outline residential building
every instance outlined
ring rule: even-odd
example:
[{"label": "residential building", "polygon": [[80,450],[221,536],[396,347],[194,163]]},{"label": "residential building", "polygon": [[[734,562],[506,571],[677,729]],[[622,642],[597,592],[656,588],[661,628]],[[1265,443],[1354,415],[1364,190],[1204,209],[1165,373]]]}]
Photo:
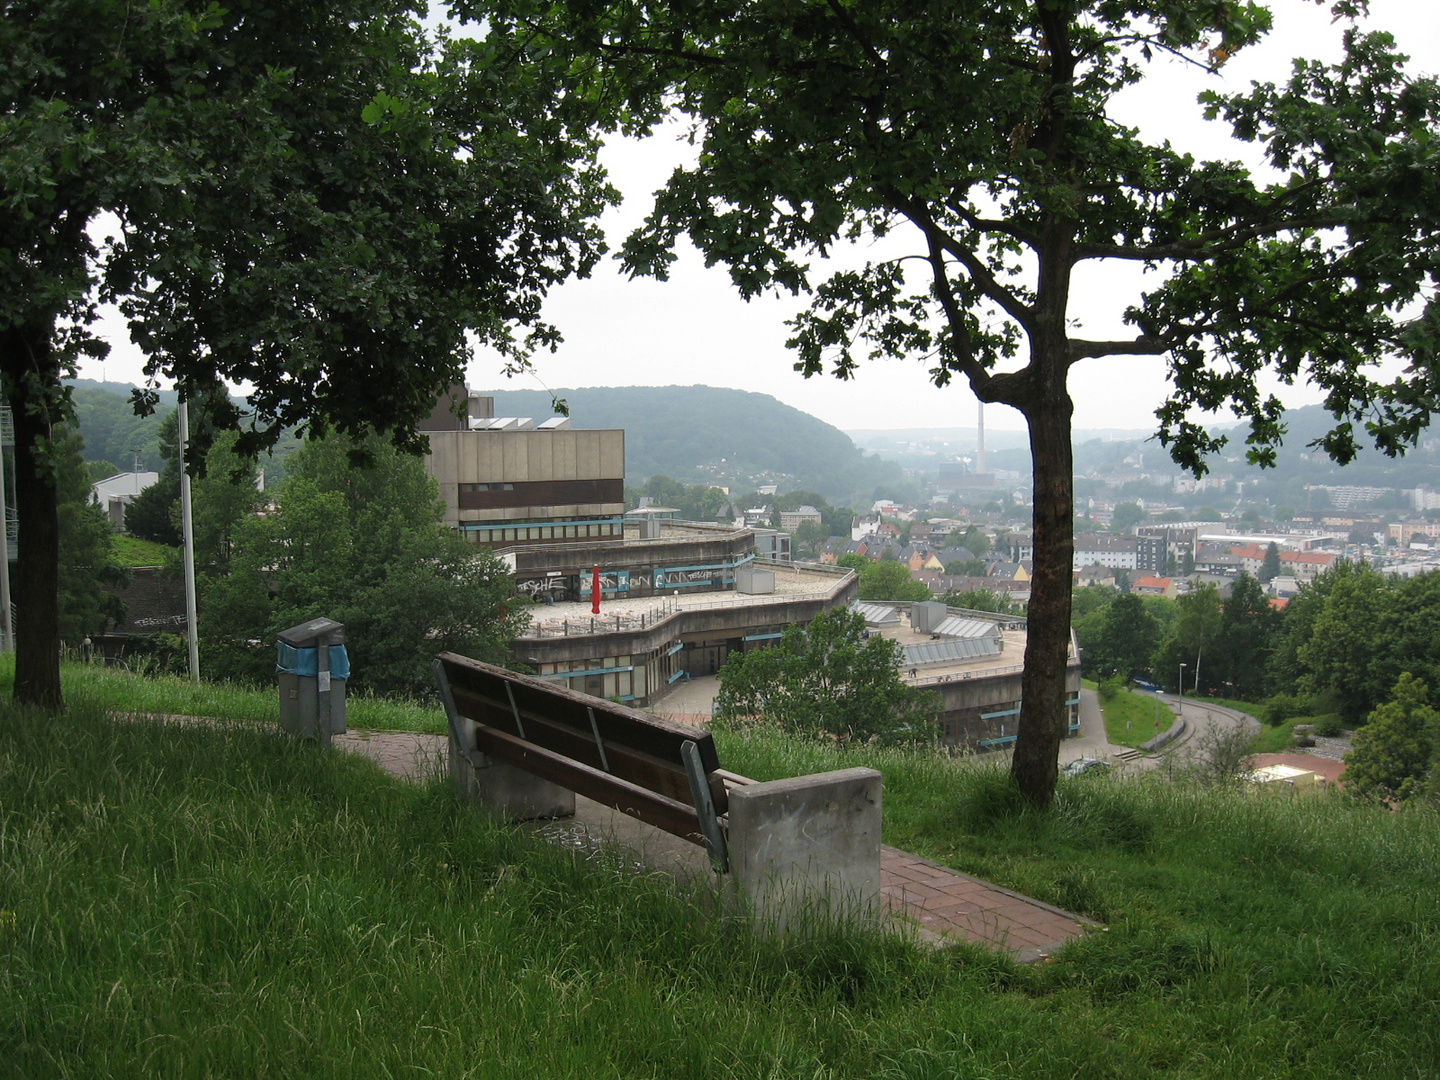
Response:
[{"label": "residential building", "polygon": [[821,512],[813,506],[804,505],[794,511],[780,511],[780,529],[793,534],[802,524],[808,522],[821,525],[822,519]]},{"label": "residential building", "polygon": [[1157,575],[1164,573],[1169,566],[1180,566],[1188,555],[1193,558],[1198,536],[1199,526],[1192,524],[1141,526],[1136,530],[1137,550],[1137,570]]},{"label": "residential building", "polygon": [[1179,593],[1178,583],[1175,578],[1146,575],[1138,577],[1132,582],[1131,592],[1140,595],[1155,595],[1173,598]]},{"label": "residential building", "polygon": [[999,536],[994,545],[994,550],[998,553],[1008,553],[1008,561],[1016,563],[1033,561],[1034,555],[1034,545],[1033,536],[1027,533],[1013,532],[1006,532]]},{"label": "residential building", "polygon": [[1074,540],[1073,568],[1078,570],[1084,567],[1097,566],[1133,571],[1138,568],[1138,539],[1132,536],[1119,536],[1088,533],[1077,535]]},{"label": "residential building", "polygon": [[1401,547],[1408,547],[1417,536],[1429,539],[1440,538],[1440,523],[1434,522],[1406,522],[1404,523],[1391,523],[1387,528],[1388,539]]}]

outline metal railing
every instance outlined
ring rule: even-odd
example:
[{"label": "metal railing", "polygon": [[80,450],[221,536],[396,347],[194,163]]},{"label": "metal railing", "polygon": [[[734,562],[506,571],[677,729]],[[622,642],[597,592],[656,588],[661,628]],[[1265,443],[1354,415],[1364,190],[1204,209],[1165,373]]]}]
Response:
[{"label": "metal railing", "polygon": [[651,628],[672,617],[681,609],[678,600],[670,597],[658,608],[637,614],[621,613],[555,618],[544,620],[532,620],[531,625],[517,636],[518,640],[555,637],[584,636],[612,633],[636,632]]},{"label": "metal railing", "polygon": [[933,675],[919,675],[915,677],[906,677],[903,681],[910,686],[920,686],[928,684],[950,683],[981,678],[988,678],[1023,672],[1024,664],[999,667],[989,667],[977,666],[976,668],[962,671],[954,671]]},{"label": "metal railing", "polygon": [[[854,571],[844,570],[840,573],[818,572],[814,576],[832,579],[829,590],[805,594],[745,594],[727,590],[720,594],[721,599],[695,602],[687,596],[662,596],[659,606],[643,612],[572,616],[545,619],[538,617],[543,605],[533,611],[531,625],[517,636],[518,640],[633,632],[650,629],[684,612],[691,612],[755,606],[781,601],[800,601],[832,595]],[[756,559],[756,563],[763,568],[770,568],[776,564]],[[784,566],[785,571],[794,572],[793,566]]]}]

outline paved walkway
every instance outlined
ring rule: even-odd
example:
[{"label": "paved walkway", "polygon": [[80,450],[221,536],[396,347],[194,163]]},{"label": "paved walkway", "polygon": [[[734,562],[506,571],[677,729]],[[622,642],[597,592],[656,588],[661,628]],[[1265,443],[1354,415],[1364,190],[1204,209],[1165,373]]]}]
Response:
[{"label": "paved walkway", "polygon": [[[1040,960],[1098,923],[886,845],[881,856],[881,895],[893,916],[911,925],[920,938],[938,944],[958,938],[1009,953],[1022,962]],[[586,799],[578,798],[575,819],[533,826],[556,841],[591,850],[608,841],[619,844],[641,863],[687,879],[710,874],[708,859],[702,849]],[[369,757],[391,774],[411,780],[446,773],[446,740],[441,736],[360,731],[334,737],[335,746]],[[677,702],[668,697],[666,715],[708,718],[709,709],[671,713],[677,703],[693,709],[689,702]]]}]

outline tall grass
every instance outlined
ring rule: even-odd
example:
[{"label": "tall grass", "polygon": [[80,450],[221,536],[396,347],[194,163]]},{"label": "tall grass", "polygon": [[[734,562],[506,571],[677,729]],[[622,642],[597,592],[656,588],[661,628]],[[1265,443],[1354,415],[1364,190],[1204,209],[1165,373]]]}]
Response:
[{"label": "tall grass", "polygon": [[967,948],[931,952],[892,935],[822,934],[805,941],[757,941],[745,925],[705,915],[705,899],[613,857],[562,850],[455,803],[443,786],[392,782],[366,761],[283,738],[262,724],[191,725],[110,719],[111,712],[187,713],[180,702],[127,710],[71,680],[62,717],[0,707],[0,1076],[29,1077],[1117,1077],[1420,1077],[1440,1074],[1440,824],[1432,813],[1382,813],[1328,798],[1291,802],[1245,798],[1160,782],[1066,781],[1050,812],[1028,810],[1001,771],[977,761],[804,743],[764,731],[721,732],[721,763],[759,778],[871,763],[886,771],[886,839],[1013,887],[1107,919],[1110,928],[1031,968]]},{"label": "tall grass", "polygon": [[[63,665],[63,678],[68,694],[72,688],[116,711],[273,723],[279,722],[279,687],[258,689],[228,683],[192,682],[188,678],[153,673],[142,668],[134,671],[119,667],[71,662]],[[438,703],[428,703],[350,694],[347,698],[348,725],[353,728],[395,731],[414,731],[441,734],[447,729],[444,714]],[[0,685],[8,685],[13,678],[13,656],[0,658]]]}]

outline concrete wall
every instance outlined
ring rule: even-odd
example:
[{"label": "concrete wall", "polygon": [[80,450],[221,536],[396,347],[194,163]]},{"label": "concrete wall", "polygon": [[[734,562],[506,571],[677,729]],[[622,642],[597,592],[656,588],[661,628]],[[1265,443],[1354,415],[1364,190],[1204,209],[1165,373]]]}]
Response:
[{"label": "concrete wall", "polygon": [[473,749],[474,721],[459,719],[460,737],[469,740],[468,753],[461,753],[456,741],[456,731],[451,729],[448,740],[448,758],[451,775],[460,797],[485,808],[503,820],[516,821],[570,817],[575,814],[576,798],[574,792],[505,763],[497,762]]},{"label": "concrete wall", "polygon": [[[942,744],[959,748],[980,748],[985,740],[1005,739],[1016,734],[1019,713],[987,717],[983,714],[999,712],[1006,713],[1022,699],[1022,670],[1014,669],[988,675],[982,667],[969,677],[959,677],[940,684],[921,683],[922,688],[939,692],[942,697],[941,725],[943,731]],[[1081,673],[1079,661],[1074,661],[1066,669],[1066,699],[1079,697]],[[1074,713],[1073,705],[1068,711]]]},{"label": "concrete wall", "polygon": [[[760,627],[807,622],[823,611],[853,603],[858,591],[858,578],[849,570],[835,576],[835,587],[826,593],[798,598],[777,596],[770,602],[677,611],[643,630],[612,633],[583,633],[552,637],[522,636],[514,642],[512,650],[523,663],[533,656],[544,662],[579,660],[598,656],[647,653],[683,640],[698,641],[721,637],[741,637]],[[603,613],[598,622],[603,625]]]},{"label": "concrete wall", "polygon": [[742,901],[764,929],[775,932],[802,930],[832,920],[873,920],[879,914],[882,777],[875,769],[857,768],[737,787],[730,791],[728,846],[731,872]]},{"label": "concrete wall", "polygon": [[624,511],[623,502],[463,511],[459,508],[459,485],[478,483],[523,483],[543,481],[625,479],[624,431],[616,429],[594,430],[562,429],[546,431],[438,431],[429,433],[430,453],[426,460],[426,471],[436,478],[446,508],[445,523],[455,528],[463,521],[498,521],[556,517],[617,516]]},{"label": "concrete wall", "polygon": [[[600,565],[602,575],[625,574],[627,588],[615,594],[602,584],[605,598],[642,597],[658,594],[670,595],[677,587],[684,593],[734,589],[734,568],[750,560],[753,553],[753,537],[749,530],[726,528],[709,531],[696,530],[695,537],[665,537],[649,540],[552,543],[515,548],[513,553],[518,591],[539,600],[549,596],[558,601],[588,600],[593,566]],[[710,574],[711,581],[701,584],[688,584],[661,576],[662,585],[656,586],[656,572],[698,566],[725,567]]]}]

